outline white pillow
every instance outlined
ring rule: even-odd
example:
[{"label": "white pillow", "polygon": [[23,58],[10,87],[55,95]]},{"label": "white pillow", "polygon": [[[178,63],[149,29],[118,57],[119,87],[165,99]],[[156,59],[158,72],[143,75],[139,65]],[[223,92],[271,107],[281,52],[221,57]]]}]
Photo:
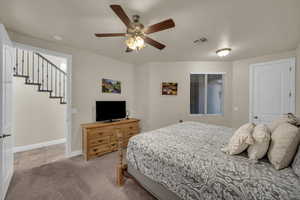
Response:
[{"label": "white pillow", "polygon": [[298,121],[297,119],[293,114],[290,113],[286,114],[285,114],[280,117],[280,118],[273,120],[269,126],[269,128],[272,134],[274,132],[276,128],[282,124],[287,123],[289,123],[295,125],[299,122]]},{"label": "white pillow", "polygon": [[251,123],[247,123],[239,128],[233,135],[230,140],[227,146],[220,150],[228,154],[233,155],[238,154],[246,150],[249,145],[254,143],[254,140],[252,136],[252,133],[255,126],[255,124]]},{"label": "white pillow", "polygon": [[295,126],[288,123],[284,123],[277,128],[275,130],[272,134],[271,137],[271,142],[270,147],[268,152],[268,156],[269,160],[273,165],[278,170],[289,166],[295,154],[299,144],[300,140],[300,136],[299,129]]},{"label": "white pillow", "polygon": [[255,144],[250,145],[247,150],[248,152],[248,157],[253,160],[258,160],[264,157],[268,151],[269,143],[271,138],[270,133],[270,131],[266,125],[262,124],[255,126],[253,133],[254,143]]}]

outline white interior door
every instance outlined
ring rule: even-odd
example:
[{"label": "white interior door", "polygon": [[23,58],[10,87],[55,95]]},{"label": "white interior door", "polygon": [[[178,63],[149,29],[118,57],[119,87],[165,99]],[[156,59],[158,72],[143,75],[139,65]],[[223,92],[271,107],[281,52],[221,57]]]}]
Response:
[{"label": "white interior door", "polygon": [[1,83],[0,90],[0,131],[1,129],[0,138],[0,185],[1,183],[0,192],[0,199],[2,200],[4,199],[11,179],[13,174],[13,148],[12,125],[12,75],[14,63],[14,53],[12,44],[5,30],[4,26],[0,23],[0,63],[1,67],[0,72],[0,79]]},{"label": "white interior door", "polygon": [[265,63],[255,64],[250,66],[250,121],[256,123],[263,123],[268,124],[274,119],[285,113],[295,113],[295,58],[281,60]]}]

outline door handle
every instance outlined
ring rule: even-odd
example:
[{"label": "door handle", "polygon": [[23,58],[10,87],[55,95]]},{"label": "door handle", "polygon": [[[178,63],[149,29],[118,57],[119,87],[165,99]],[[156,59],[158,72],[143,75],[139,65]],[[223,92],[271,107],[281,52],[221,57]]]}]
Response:
[{"label": "door handle", "polygon": [[258,116],[254,116],[254,119],[258,119]]},{"label": "door handle", "polygon": [[10,134],[3,134],[2,137],[3,138],[11,136]]}]

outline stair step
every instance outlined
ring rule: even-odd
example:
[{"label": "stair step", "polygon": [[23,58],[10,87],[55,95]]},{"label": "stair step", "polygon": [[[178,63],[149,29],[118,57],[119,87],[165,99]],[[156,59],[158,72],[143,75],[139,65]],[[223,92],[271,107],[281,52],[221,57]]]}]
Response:
[{"label": "stair step", "polygon": [[35,85],[40,86],[42,84],[38,83],[25,82],[25,84],[30,85]]},{"label": "stair step", "polygon": [[14,74],[13,76],[17,77],[28,78],[30,77],[26,75],[25,75]]},{"label": "stair step", "polygon": [[62,99],[64,97],[58,96],[50,96],[50,98],[56,99],[54,98],[58,99]]},{"label": "stair step", "polygon": [[42,90],[40,89],[37,91],[42,92],[52,92],[52,90]]}]

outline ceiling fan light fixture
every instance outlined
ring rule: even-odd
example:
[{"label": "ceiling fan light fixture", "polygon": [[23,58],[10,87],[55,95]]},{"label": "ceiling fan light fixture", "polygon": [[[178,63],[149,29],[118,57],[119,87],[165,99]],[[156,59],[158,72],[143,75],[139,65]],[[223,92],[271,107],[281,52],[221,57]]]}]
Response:
[{"label": "ceiling fan light fixture", "polygon": [[140,50],[145,47],[144,39],[142,37],[138,36],[131,36],[127,38],[125,42],[128,47],[133,50]]},{"label": "ceiling fan light fixture", "polygon": [[96,38],[97,37],[122,37],[126,36],[126,38],[125,43],[127,47],[125,52],[131,52],[134,50],[140,50],[145,47],[145,43],[146,43],[160,50],[164,49],[167,46],[147,36],[150,34],[158,32],[175,27],[175,23],[172,19],[168,19],[155,24],[149,26],[145,28],[143,24],[139,22],[139,15],[134,15],[131,21],[125,12],[120,5],[112,4],[114,5],[110,5],[111,8],[114,12],[124,24],[126,27],[126,32],[124,33],[95,33]]},{"label": "ceiling fan light fixture", "polygon": [[232,49],[230,48],[222,48],[224,49],[220,49],[216,51],[216,54],[220,57],[224,57],[230,54],[230,53]]}]

